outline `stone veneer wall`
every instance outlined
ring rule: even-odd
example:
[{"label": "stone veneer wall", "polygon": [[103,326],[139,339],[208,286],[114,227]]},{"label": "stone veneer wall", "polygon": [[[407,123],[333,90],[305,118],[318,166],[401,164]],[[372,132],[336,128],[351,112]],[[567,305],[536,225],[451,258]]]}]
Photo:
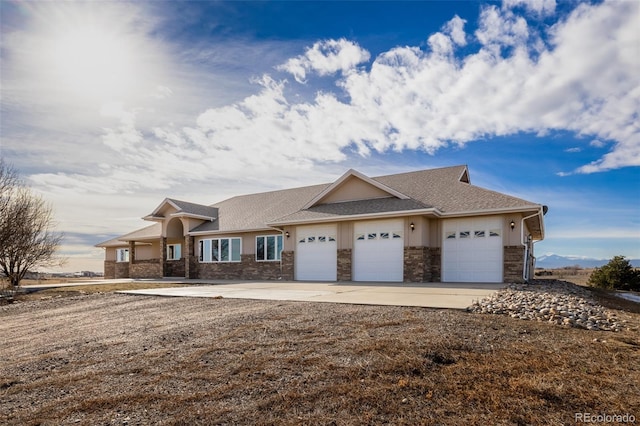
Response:
[{"label": "stone veneer wall", "polygon": [[294,279],[294,251],[282,251],[281,255],[282,263],[282,280],[293,281]]},{"label": "stone veneer wall", "polygon": [[404,271],[403,282],[421,282],[428,281],[429,262],[428,249],[427,247],[404,247]]},{"label": "stone veneer wall", "polygon": [[430,282],[441,282],[441,249],[438,247],[432,247],[428,248],[427,255],[429,260],[427,264],[428,266],[428,270],[425,275],[425,279]]},{"label": "stone veneer wall", "polygon": [[196,261],[194,252],[194,248],[195,242],[194,237],[186,236],[184,243],[184,250],[183,255],[185,258],[185,272],[184,277],[189,278],[196,278]]},{"label": "stone veneer wall", "polygon": [[185,277],[186,270],[185,267],[185,258],[178,260],[169,260],[165,261],[164,272],[164,276],[169,277]]},{"label": "stone veneer wall", "polygon": [[197,277],[201,279],[237,279],[260,280],[275,280],[282,279],[283,275],[281,266],[281,262],[274,261],[260,262],[255,261],[255,254],[243,255],[241,257],[241,262],[209,263],[197,263],[198,274]]},{"label": "stone veneer wall", "polygon": [[404,248],[404,282],[441,282],[441,250],[437,247],[433,248],[427,247],[412,246]]},{"label": "stone veneer wall", "polygon": [[116,261],[111,261],[105,260],[104,263],[104,278],[107,279],[114,279],[115,277],[115,267]]},{"label": "stone veneer wall", "polygon": [[114,272],[115,270],[114,278],[130,278],[129,273],[129,262],[114,262]]},{"label": "stone veneer wall", "polygon": [[129,270],[131,278],[162,278],[162,266],[159,259],[148,259],[146,260],[137,260],[131,264]]},{"label": "stone veneer wall", "polygon": [[504,271],[503,273],[505,282],[523,282],[524,254],[524,246],[504,246]]},{"label": "stone veneer wall", "polygon": [[337,281],[352,281],[352,249],[337,249]]},{"label": "stone veneer wall", "polygon": [[196,256],[191,255],[187,258],[186,262],[187,261],[189,266],[188,273],[188,278],[190,279],[194,279],[198,278],[198,264]]}]

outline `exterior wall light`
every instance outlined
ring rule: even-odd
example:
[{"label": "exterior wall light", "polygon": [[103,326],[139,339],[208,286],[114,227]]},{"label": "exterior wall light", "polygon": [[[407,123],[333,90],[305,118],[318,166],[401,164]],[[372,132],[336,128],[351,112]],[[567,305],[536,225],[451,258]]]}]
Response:
[{"label": "exterior wall light", "polygon": [[286,231],[285,233],[285,237],[288,238],[290,237],[290,235],[289,231]]},{"label": "exterior wall light", "polygon": [[412,232],[414,231],[415,227],[414,223],[412,221],[410,224],[410,228]]},{"label": "exterior wall light", "polygon": [[515,227],[515,222],[512,220],[511,219],[510,226],[511,230],[513,231]]}]

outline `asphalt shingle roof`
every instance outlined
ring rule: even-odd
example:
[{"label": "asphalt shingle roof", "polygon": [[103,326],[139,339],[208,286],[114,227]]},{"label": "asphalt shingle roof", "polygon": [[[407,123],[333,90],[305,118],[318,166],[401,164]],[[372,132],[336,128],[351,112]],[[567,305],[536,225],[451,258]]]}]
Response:
[{"label": "asphalt shingle roof", "polygon": [[124,242],[132,241],[147,240],[157,238],[159,238],[161,234],[161,223],[155,223],[155,224],[145,227],[124,235],[115,238],[98,244],[95,246],[102,247],[110,247],[123,246]]},{"label": "asphalt shingle roof", "polygon": [[217,214],[217,210],[215,207],[192,203],[180,200],[172,199],[167,199],[179,208],[180,212],[199,216],[212,217],[216,218]]},{"label": "asphalt shingle roof", "polygon": [[468,212],[484,210],[529,207],[536,208],[537,204],[511,196],[472,185],[459,179],[466,170],[466,166],[456,166],[444,168],[427,170],[384,176],[372,178],[428,206],[434,207],[444,213],[463,212]]},{"label": "asphalt shingle roof", "polygon": [[[190,232],[232,232],[267,229],[269,224],[301,222],[311,220],[338,219],[353,215],[434,208],[444,213],[480,212],[486,210],[530,208],[535,211],[540,205],[525,200],[479,187],[467,183],[467,166],[454,166],[444,168],[425,170],[371,178],[411,198],[408,199],[386,198],[316,205],[304,210],[305,205],[331,185],[331,183],[253,194],[238,196],[207,206],[170,199],[184,212],[210,217],[216,217],[216,220],[205,222]],[[119,238],[142,238],[150,232],[156,232],[154,225]],[[161,234],[158,227],[156,236]]]}]

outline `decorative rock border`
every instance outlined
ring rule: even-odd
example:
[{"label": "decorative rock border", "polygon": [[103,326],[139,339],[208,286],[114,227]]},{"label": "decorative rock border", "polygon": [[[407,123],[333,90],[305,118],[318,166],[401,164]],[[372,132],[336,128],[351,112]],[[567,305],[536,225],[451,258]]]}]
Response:
[{"label": "decorative rock border", "polygon": [[564,326],[593,330],[612,331],[617,332],[624,328],[623,321],[616,317],[616,313],[605,308],[593,300],[588,290],[568,282],[549,280],[537,280],[527,284],[509,284],[506,288],[487,298],[476,302],[466,310],[470,312],[507,315],[513,318],[548,322]]}]

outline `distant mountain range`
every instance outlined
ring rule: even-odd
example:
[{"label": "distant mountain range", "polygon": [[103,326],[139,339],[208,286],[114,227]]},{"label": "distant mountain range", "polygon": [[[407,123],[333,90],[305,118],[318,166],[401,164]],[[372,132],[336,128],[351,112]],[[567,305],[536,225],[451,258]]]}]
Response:
[{"label": "distant mountain range", "polygon": [[[575,256],[562,256],[553,254],[544,255],[538,256],[536,262],[536,268],[552,269],[578,265],[583,268],[589,268],[600,267],[608,263],[610,259],[601,259],[587,258]],[[640,267],[640,259],[628,259],[633,267]]]}]

